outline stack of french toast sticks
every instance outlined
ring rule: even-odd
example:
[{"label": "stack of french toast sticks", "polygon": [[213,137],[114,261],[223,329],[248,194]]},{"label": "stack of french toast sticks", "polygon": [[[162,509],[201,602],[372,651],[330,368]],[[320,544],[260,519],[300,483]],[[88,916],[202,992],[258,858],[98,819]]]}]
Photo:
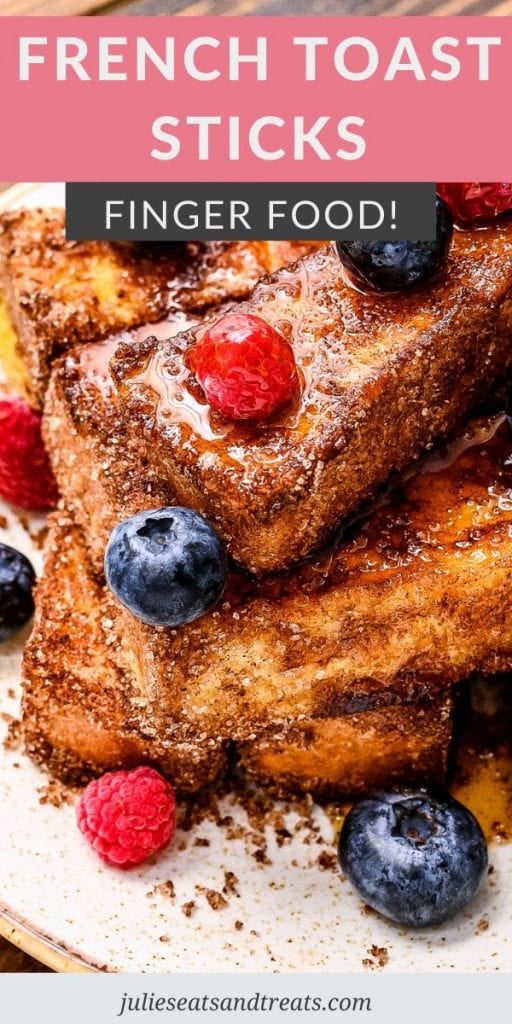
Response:
[{"label": "stack of french toast sticks", "polygon": [[[512,432],[502,408],[482,406],[512,363],[512,223],[508,219],[481,230],[457,232],[439,273],[422,287],[394,295],[363,292],[348,282],[333,243],[215,243],[149,246],[65,242],[62,211],[25,210],[3,216],[0,231],[0,274],[4,300],[3,349],[15,339],[17,371],[33,404],[44,409],[43,431],[62,499],[50,522],[45,568],[37,587],[35,624],[24,657],[23,727],[28,753],[61,777],[75,781],[110,768],[148,762],[161,768],[181,792],[194,792],[222,777],[231,765],[279,793],[308,790],[321,797],[362,792],[378,786],[444,777],[451,734],[454,685],[476,671],[498,672],[512,665]],[[187,506],[203,514],[216,529],[232,559],[222,600],[199,619],[178,629],[148,626],[121,605],[104,583],[104,552],[114,526],[137,512],[173,505]],[[200,324],[215,322],[235,303],[239,313],[258,316],[290,341],[303,383],[301,402],[265,425],[231,423],[212,413],[193,384],[187,355]]]}]

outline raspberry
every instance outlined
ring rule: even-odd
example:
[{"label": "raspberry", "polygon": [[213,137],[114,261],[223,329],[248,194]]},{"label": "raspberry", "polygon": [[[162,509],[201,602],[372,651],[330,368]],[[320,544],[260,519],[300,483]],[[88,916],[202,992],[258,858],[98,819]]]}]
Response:
[{"label": "raspberry", "polygon": [[58,491],[41,435],[41,416],[20,399],[7,399],[0,401],[0,497],[25,509],[32,510],[42,510],[54,507],[58,497]]},{"label": "raspberry", "polygon": [[449,205],[454,218],[462,226],[478,220],[489,220],[503,213],[512,208],[512,183],[445,183],[437,185],[437,191]]},{"label": "raspberry", "polygon": [[207,330],[199,342],[189,353],[189,363],[211,406],[229,420],[261,421],[270,419],[284,406],[298,396],[299,378],[292,348],[279,333],[258,316],[241,313],[228,313]]},{"label": "raspberry", "polygon": [[145,766],[133,770],[108,773],[90,783],[86,788],[77,807],[77,821],[79,829],[102,859],[111,866],[128,869],[139,864],[168,844],[174,832],[176,807],[173,788],[155,769]]}]

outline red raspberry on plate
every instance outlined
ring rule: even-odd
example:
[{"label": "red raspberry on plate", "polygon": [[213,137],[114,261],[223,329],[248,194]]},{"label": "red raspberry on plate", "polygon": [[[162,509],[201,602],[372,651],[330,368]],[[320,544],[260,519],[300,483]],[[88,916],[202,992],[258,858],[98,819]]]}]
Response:
[{"label": "red raspberry on plate", "polygon": [[189,363],[211,406],[228,419],[236,421],[263,421],[271,418],[298,395],[299,379],[293,351],[283,336],[258,316],[244,313],[228,313],[206,330],[200,341],[189,353]]},{"label": "red raspberry on plate", "polygon": [[512,209],[512,183],[442,183],[437,185],[437,191],[445,200],[449,206],[456,222],[462,225],[466,225],[474,221],[489,220],[507,211]]},{"label": "red raspberry on plate", "polygon": [[25,509],[37,511],[53,508],[57,503],[58,491],[41,435],[41,416],[20,399],[6,399],[0,401],[0,497],[9,502]]},{"label": "red raspberry on plate", "polygon": [[176,808],[174,792],[170,784],[153,768],[144,766],[128,771],[124,770],[108,773],[88,784],[77,806],[77,821],[79,829],[102,859],[111,866],[126,870],[139,864],[168,844],[175,830]]}]

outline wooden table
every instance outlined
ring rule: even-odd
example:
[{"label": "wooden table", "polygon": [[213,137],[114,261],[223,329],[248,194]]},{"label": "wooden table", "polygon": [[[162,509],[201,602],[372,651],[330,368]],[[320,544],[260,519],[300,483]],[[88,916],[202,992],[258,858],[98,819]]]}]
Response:
[{"label": "wooden table", "polygon": [[0,0],[0,15],[29,14],[47,15],[51,6],[51,15],[105,14],[150,15],[244,15],[248,14],[285,15],[315,14],[348,15],[420,15],[484,15],[512,15],[512,0],[113,0],[109,2],[94,0],[53,0],[50,6],[46,0]]},{"label": "wooden table", "polygon": [[47,969],[7,941],[0,937],[0,973],[22,973],[45,972]]},{"label": "wooden table", "polygon": [[[108,3],[95,0],[52,0],[51,15],[77,15],[82,14],[125,15],[246,15],[251,14],[274,15],[326,14],[335,15],[460,15],[512,15],[512,0],[422,0],[166,0],[119,0]],[[45,970],[38,964],[0,938],[0,972]],[[48,15],[48,0],[0,0],[0,15]]]}]

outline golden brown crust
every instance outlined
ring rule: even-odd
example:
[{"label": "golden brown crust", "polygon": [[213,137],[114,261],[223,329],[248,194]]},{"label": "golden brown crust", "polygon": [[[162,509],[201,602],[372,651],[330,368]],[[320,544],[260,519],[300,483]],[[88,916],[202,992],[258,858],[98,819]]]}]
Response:
[{"label": "golden brown crust", "polygon": [[[52,517],[45,571],[37,589],[37,611],[33,632],[24,656],[23,732],[28,753],[58,776],[72,782],[82,782],[101,771],[151,762],[165,772],[180,792],[195,792],[216,780],[227,768],[226,742],[208,735],[198,724],[178,739],[170,726],[162,731],[149,694],[120,665],[115,627],[116,606],[90,572],[82,537],[67,514],[61,511]],[[274,729],[240,746],[239,759],[248,774],[283,794],[307,790],[322,797],[348,795],[366,791],[385,781],[391,782],[440,777],[444,771],[450,735],[449,697],[444,695],[439,699],[390,709],[374,710],[340,719],[296,723],[287,733]]]},{"label": "golden brown crust", "polygon": [[295,791],[307,790],[320,799],[336,799],[341,792],[354,795],[402,783],[442,782],[446,777],[447,758],[452,728],[452,697],[447,691],[432,700],[325,719],[299,722],[282,737],[271,734],[261,739],[241,745],[239,751],[246,773],[269,786],[280,797]]},{"label": "golden brown crust", "polygon": [[31,396],[36,405],[41,405],[48,382],[51,363],[56,355],[78,343],[97,340],[144,323],[156,322],[173,310],[209,307],[228,297],[238,298],[247,294],[259,278],[311,248],[297,243],[253,243],[229,242],[138,245],[103,242],[72,242],[65,239],[63,210],[23,209],[0,216],[0,289],[4,292],[18,339],[19,352],[28,372]]},{"label": "golden brown crust", "polygon": [[507,223],[484,231],[456,232],[451,252],[434,282],[411,293],[389,296],[361,294],[345,282],[334,248],[325,247],[257,285],[251,299],[237,308],[260,315],[290,339],[306,383],[301,408],[281,417],[279,423],[251,428],[228,423],[210,411],[186,367],[184,352],[200,338],[205,323],[174,340],[118,347],[111,366],[135,431],[143,431],[150,446],[151,463],[160,477],[166,477],[181,502],[200,510],[218,527],[234,558],[258,573],[279,569],[302,557],[326,539],[342,516],[353,511],[390,473],[409,464],[433,440],[452,429],[512,361],[512,226]]}]

